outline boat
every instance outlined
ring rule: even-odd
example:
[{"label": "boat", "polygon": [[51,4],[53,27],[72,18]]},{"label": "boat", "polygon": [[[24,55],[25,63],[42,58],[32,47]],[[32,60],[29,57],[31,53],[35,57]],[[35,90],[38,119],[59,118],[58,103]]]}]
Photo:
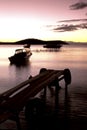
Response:
[{"label": "boat", "polygon": [[47,44],[42,47],[47,48],[59,48],[63,46],[60,44]]},{"label": "boat", "polygon": [[30,44],[24,44],[24,48],[30,48]]},{"label": "boat", "polygon": [[32,54],[30,48],[24,48],[22,49],[17,49],[15,50],[15,54],[13,56],[9,57],[8,58],[11,64],[18,64],[25,63],[29,58]]}]

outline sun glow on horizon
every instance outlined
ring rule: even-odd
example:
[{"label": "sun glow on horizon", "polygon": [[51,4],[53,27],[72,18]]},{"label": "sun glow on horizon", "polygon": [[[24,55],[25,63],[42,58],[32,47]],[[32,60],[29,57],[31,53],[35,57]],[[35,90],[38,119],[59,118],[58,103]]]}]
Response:
[{"label": "sun glow on horizon", "polygon": [[10,17],[6,17],[8,18],[2,18],[0,22],[0,41],[8,41],[6,40],[11,41],[17,40],[16,41],[21,39],[32,38],[41,38],[46,37],[47,33],[46,35],[46,29],[44,27],[46,26],[46,22],[43,21],[39,19],[22,18],[18,17],[20,18],[16,17],[18,18]]},{"label": "sun glow on horizon", "polygon": [[16,16],[16,17],[9,16],[5,17],[7,16],[3,17],[2,17],[0,21],[0,42],[13,42],[24,39],[30,38],[34,38],[44,40],[63,40],[68,41],[83,42],[87,42],[86,33],[86,29],[82,30],[78,30],[69,32],[54,32],[54,31],[49,29],[47,26],[47,25],[51,25],[56,23],[52,23],[55,21],[50,21],[46,19],[45,22],[43,19],[30,17],[22,17],[24,16],[20,17]]},{"label": "sun glow on horizon", "polygon": [[[61,0],[63,1],[53,0],[28,0],[1,0],[0,3],[0,42],[13,42],[18,41],[24,39],[32,38],[44,40],[61,40],[66,41],[83,42],[87,42],[87,35],[86,37],[87,31],[87,7],[86,0],[79,0],[78,4],[76,4],[76,0],[71,0],[73,1],[67,0],[68,1]],[[82,2],[79,1],[84,1]]]}]

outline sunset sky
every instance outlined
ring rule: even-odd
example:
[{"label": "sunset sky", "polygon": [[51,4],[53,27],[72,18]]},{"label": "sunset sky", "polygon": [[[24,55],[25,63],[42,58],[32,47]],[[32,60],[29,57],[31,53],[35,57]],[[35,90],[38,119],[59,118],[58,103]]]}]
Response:
[{"label": "sunset sky", "polygon": [[68,41],[83,42],[87,42],[87,0],[0,0],[0,41],[15,41],[28,38],[35,38],[45,40],[63,40]]}]

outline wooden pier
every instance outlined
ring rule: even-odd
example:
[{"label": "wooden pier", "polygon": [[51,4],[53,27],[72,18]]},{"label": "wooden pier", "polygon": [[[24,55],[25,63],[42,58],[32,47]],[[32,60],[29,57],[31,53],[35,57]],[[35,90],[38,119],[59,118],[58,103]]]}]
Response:
[{"label": "wooden pier", "polygon": [[22,111],[25,106],[29,103],[29,99],[33,97],[35,97],[35,95],[39,93],[43,88],[44,90],[45,96],[46,94],[46,88],[48,87],[55,86],[55,90],[56,94],[59,88],[59,82],[62,80],[66,81],[65,82],[65,89],[67,89],[67,87],[71,82],[71,74],[69,69],[59,70],[52,70],[44,68],[42,68],[39,73],[39,74],[33,77],[31,77],[27,80],[18,85],[11,89],[1,94],[0,95],[0,123],[1,123],[9,119],[11,119],[15,121],[16,121],[18,130],[22,129],[21,128],[20,126],[20,122],[19,115],[20,111]]}]

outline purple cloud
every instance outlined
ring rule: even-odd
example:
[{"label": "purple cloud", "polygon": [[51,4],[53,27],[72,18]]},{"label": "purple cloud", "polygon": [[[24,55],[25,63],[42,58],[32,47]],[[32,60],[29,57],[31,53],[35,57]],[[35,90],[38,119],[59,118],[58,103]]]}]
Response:
[{"label": "purple cloud", "polygon": [[77,24],[73,25],[75,24],[69,24],[71,25],[67,24],[57,25],[54,29],[53,27],[53,31],[58,32],[63,32],[70,31],[74,31],[82,29],[87,29],[87,23],[80,23],[82,24]]},{"label": "purple cloud", "polygon": [[[55,32],[63,32],[70,31],[74,31],[82,29],[87,29],[87,19],[69,19],[71,20],[67,19],[69,20],[65,20],[59,21],[58,20],[57,25],[51,25],[46,27],[51,28],[51,30],[53,30]],[[63,24],[62,25],[62,23],[63,23]]]},{"label": "purple cloud", "polygon": [[70,6],[70,9],[73,10],[83,9],[87,7],[87,2],[80,2],[76,3]]},{"label": "purple cloud", "polygon": [[71,25],[65,24],[58,26],[54,28],[53,27],[53,31],[58,32],[63,32],[70,31],[74,31],[78,29],[76,25],[72,25],[71,23]]},{"label": "purple cloud", "polygon": [[60,23],[64,22],[62,23],[67,22],[65,23],[70,22],[68,23],[72,22],[76,22],[87,21],[87,19],[73,19],[67,20],[68,19],[64,20],[58,21],[59,24],[60,21]]}]

